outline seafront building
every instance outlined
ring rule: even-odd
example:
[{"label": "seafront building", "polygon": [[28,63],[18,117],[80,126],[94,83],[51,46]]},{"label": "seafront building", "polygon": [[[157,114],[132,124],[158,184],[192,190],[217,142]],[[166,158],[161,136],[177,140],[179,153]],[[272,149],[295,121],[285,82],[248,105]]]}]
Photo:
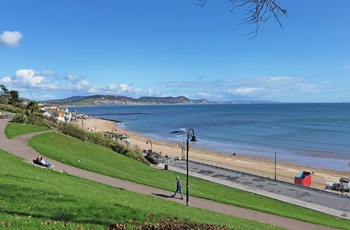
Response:
[{"label": "seafront building", "polygon": [[55,119],[59,122],[64,122],[69,123],[73,118],[75,114],[75,112],[70,112],[66,106],[66,108],[62,108],[58,106],[46,105],[39,104],[43,113],[43,116],[50,119],[53,118]]}]

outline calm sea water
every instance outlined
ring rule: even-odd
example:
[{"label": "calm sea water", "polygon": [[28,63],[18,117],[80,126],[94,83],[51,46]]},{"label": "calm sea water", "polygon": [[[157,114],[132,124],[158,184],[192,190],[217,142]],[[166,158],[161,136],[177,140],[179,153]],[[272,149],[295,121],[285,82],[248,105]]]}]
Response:
[{"label": "calm sea water", "polygon": [[195,148],[207,148],[229,154],[234,153],[274,159],[276,151],[277,161],[280,161],[322,168],[350,171],[350,103],[329,104],[316,103],[314,104],[221,104],[199,105],[174,105],[120,106],[70,107],[71,111],[76,109],[78,113],[89,114],[95,117],[121,121],[127,130],[139,133],[148,138],[165,141],[177,141],[181,145],[188,135],[176,135],[171,132],[183,128],[187,129],[192,128],[198,140],[195,144]]}]

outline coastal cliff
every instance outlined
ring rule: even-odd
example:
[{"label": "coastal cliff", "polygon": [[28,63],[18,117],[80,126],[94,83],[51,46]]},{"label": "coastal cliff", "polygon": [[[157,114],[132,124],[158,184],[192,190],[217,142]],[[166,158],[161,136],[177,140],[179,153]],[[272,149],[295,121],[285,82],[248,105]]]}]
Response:
[{"label": "coastal cliff", "polygon": [[136,99],[129,97],[110,95],[94,95],[90,96],[75,96],[64,99],[60,99],[44,101],[46,103],[62,105],[89,106],[94,105],[98,106],[105,105],[144,105],[177,104],[205,104],[210,103],[206,99],[196,100],[191,100],[184,96],[172,97],[141,97]]}]

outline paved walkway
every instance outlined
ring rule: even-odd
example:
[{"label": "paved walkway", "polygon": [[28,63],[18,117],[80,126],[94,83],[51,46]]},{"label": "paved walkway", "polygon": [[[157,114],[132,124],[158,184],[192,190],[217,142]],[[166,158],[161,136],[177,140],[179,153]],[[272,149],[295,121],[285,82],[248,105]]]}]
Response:
[{"label": "paved walkway", "polygon": [[[249,192],[296,205],[345,219],[350,219],[350,197],[348,193],[344,193],[344,196],[339,192],[336,193],[297,185],[281,181],[271,179],[241,172],[213,166],[196,162],[190,162],[189,166],[189,170],[192,176],[198,177],[217,183]],[[167,167],[171,170],[185,173],[187,166],[185,161],[175,161],[175,163]]]},{"label": "paved walkway", "polygon": [[[219,203],[194,197],[190,197],[190,206],[205,209],[224,214],[246,219],[274,225],[288,229],[305,230],[327,230],[332,228],[321,226],[286,218],[269,214],[259,212]],[[49,161],[54,165],[56,170],[60,170],[65,172],[68,174],[109,185],[115,187],[136,192],[142,194],[148,195],[171,201],[185,204],[185,200],[170,198],[171,192],[122,180],[76,168],[45,157]],[[30,162],[39,155],[37,152],[28,146],[27,140],[35,134],[27,134],[16,137],[10,140],[5,137],[4,130],[11,117],[11,113],[7,113],[9,118],[5,119],[0,119],[0,148],[12,154],[20,157],[29,162]]]}]

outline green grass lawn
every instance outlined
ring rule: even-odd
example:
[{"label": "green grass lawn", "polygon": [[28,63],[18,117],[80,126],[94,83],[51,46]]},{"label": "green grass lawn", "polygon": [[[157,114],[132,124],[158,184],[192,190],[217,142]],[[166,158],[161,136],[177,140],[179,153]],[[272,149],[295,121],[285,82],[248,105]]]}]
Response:
[{"label": "green grass lawn", "polygon": [[68,174],[38,167],[24,162],[19,158],[0,150],[0,221],[0,229],[91,229],[106,229],[110,225],[121,222],[128,222],[132,223],[136,220],[143,224],[147,217],[153,215],[155,219],[170,217],[174,218],[187,219],[194,222],[209,223],[219,225],[226,225],[231,228],[238,229],[279,229],[274,226],[237,218],[183,205],[173,202],[116,188],[68,175]]},{"label": "green grass lawn", "polygon": [[[170,195],[173,192],[176,176],[185,176],[166,170],[162,170],[156,169],[116,153],[106,148],[96,145],[84,142],[56,133],[45,133],[34,137],[29,141],[30,145],[43,155],[73,166],[113,177],[136,182],[158,188],[168,190]],[[260,196],[213,183],[199,179],[190,177],[191,196],[199,197],[237,206],[291,218],[322,225],[346,229],[350,225],[350,221],[346,220],[342,220],[328,215]]]},{"label": "green grass lawn", "polygon": [[[80,168],[110,176],[143,184],[167,190],[172,194],[174,190],[175,179],[176,175],[184,178],[184,175],[169,171],[156,169],[116,153],[106,148],[91,143],[83,142],[67,136],[56,133],[45,133],[32,138],[29,142],[35,149],[43,155],[64,163]],[[256,195],[227,187],[195,178],[190,177],[191,195],[241,207],[247,208],[309,222],[341,229],[347,229],[350,223],[350,221],[340,219],[324,214]],[[15,131],[18,133],[39,131],[33,125],[24,130],[20,125],[21,132]],[[12,129],[18,129],[17,124],[10,123],[5,132],[8,132]],[[227,222],[219,222],[222,224]]]},{"label": "green grass lawn", "polygon": [[5,135],[10,139],[16,136],[28,133],[34,132],[38,132],[50,130],[50,128],[35,125],[27,124],[23,124],[9,122],[5,130]]}]

